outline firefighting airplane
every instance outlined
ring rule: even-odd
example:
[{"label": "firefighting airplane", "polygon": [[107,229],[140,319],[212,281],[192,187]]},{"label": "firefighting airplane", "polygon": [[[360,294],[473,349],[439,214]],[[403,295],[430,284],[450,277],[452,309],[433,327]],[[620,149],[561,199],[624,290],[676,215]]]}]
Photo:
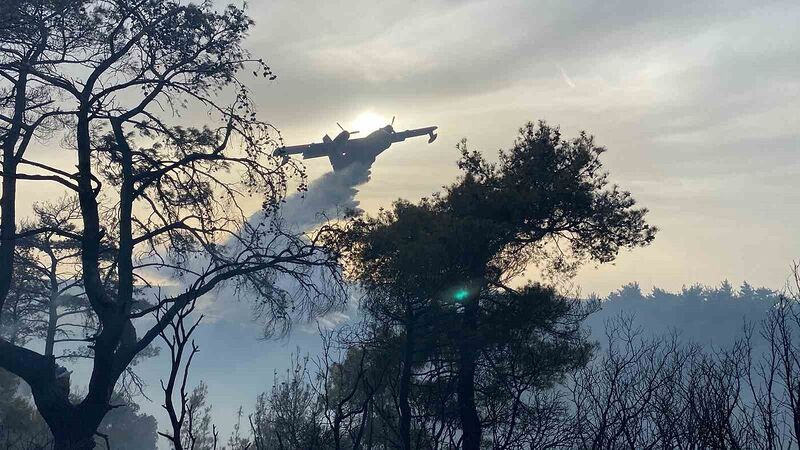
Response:
[{"label": "firefighting airplane", "polygon": [[438,136],[434,132],[438,127],[434,126],[397,132],[393,129],[394,117],[392,123],[373,132],[364,138],[350,139],[351,136],[358,133],[358,131],[349,132],[336,123],[342,131],[332,140],[326,133],[322,143],[315,143],[278,148],[274,153],[275,156],[282,156],[287,159],[289,155],[302,154],[304,159],[323,157],[327,156],[332,164],[334,171],[339,171],[354,163],[364,164],[368,167],[374,163],[377,156],[387,149],[394,143],[403,141],[407,138],[428,135],[428,143],[434,142]]}]

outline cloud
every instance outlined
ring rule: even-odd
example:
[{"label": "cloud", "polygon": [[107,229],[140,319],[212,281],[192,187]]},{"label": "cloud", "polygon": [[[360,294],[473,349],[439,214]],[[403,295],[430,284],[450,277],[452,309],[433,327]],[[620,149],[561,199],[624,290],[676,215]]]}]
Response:
[{"label": "cloud", "polygon": [[575,84],[572,80],[567,74],[563,67],[559,66],[558,67],[559,69],[563,79],[566,84],[571,88],[575,88]]}]

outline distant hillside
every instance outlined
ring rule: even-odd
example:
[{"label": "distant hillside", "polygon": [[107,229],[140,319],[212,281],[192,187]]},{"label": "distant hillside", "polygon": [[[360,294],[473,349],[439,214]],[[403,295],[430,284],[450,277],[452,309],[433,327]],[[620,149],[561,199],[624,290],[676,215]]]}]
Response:
[{"label": "distant hillside", "polygon": [[705,346],[723,347],[743,336],[743,327],[748,323],[757,326],[771,306],[779,299],[779,293],[768,288],[755,288],[746,282],[736,290],[726,281],[717,287],[698,285],[685,287],[679,292],[675,293],[656,288],[649,293],[643,293],[638,283],[632,283],[624,286],[601,301],[601,310],[590,316],[586,323],[590,327],[595,338],[602,340],[604,325],[608,319],[622,315],[634,315],[634,325],[642,328],[646,334],[661,334],[676,330],[684,340],[694,341]]}]

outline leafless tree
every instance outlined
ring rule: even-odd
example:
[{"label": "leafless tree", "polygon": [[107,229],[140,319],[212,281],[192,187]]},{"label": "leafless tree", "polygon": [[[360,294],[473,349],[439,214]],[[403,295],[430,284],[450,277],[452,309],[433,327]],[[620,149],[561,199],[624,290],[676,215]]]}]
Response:
[{"label": "leafless tree", "polygon": [[327,331],[319,329],[323,342],[323,351],[316,361],[316,372],[312,386],[323,404],[325,421],[335,450],[357,450],[363,448],[365,437],[370,425],[370,410],[375,395],[383,386],[386,371],[381,369],[382,361],[374,356],[371,349],[363,345],[346,345],[353,341],[353,329],[334,330]]},{"label": "leafless tree", "polygon": [[789,337],[800,324],[793,319],[796,304],[783,300],[772,309],[760,327],[761,344],[753,340],[753,327],[746,327],[745,338],[721,349],[703,349],[695,344],[681,342],[677,336],[645,338],[630,317],[611,321],[606,331],[606,338],[596,359],[574,373],[565,386],[570,395],[566,407],[572,416],[569,422],[575,442],[559,448],[609,449],[614,448],[694,448],[739,449],[760,448],[779,449],[798,448],[793,426],[795,415],[792,405],[793,386],[785,374],[792,374],[793,342]]},{"label": "leafless tree", "polygon": [[756,352],[752,329],[748,330],[746,351],[747,377],[746,381],[749,392],[753,399],[754,413],[759,426],[760,436],[764,443],[764,448],[775,449],[787,448],[800,446],[800,374],[800,308],[800,266],[796,261],[792,266],[791,275],[785,291],[776,304],[770,310],[758,329],[758,334],[766,349]]},{"label": "leafless tree", "polygon": [[576,441],[581,448],[605,449],[618,448],[652,448],[657,445],[659,437],[658,429],[659,417],[652,417],[658,401],[668,395],[688,358],[688,352],[682,351],[675,337],[650,339],[643,337],[641,331],[633,326],[632,318],[622,317],[607,323],[604,341],[596,359],[574,373],[567,385],[574,415]]},{"label": "leafless tree", "polygon": [[311,385],[310,373],[308,369],[308,357],[293,355],[291,366],[281,380],[276,374],[272,390],[268,393],[261,394],[257,399],[255,412],[250,418],[251,427],[253,434],[254,447],[259,450],[268,449],[292,450],[297,449],[320,449],[324,443],[323,434],[324,410],[315,390]]},{"label": "leafless tree", "polygon": [[161,331],[160,336],[169,350],[170,362],[170,371],[166,383],[162,380],[161,385],[164,395],[163,407],[168,415],[171,428],[170,432],[159,432],[160,435],[168,439],[175,450],[205,450],[211,418],[208,409],[204,406],[207,387],[202,383],[190,392],[189,387],[189,375],[192,362],[199,349],[191,337],[202,319],[202,315],[192,323],[187,321],[195,306],[190,305],[178,312],[166,330]]}]

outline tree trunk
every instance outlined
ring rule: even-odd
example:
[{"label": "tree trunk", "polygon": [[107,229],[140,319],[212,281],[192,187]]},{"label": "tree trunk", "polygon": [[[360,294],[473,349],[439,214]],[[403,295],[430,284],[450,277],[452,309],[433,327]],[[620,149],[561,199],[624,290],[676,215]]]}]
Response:
[{"label": "tree trunk", "polygon": [[102,404],[84,402],[74,406],[64,394],[62,387],[53,385],[43,389],[39,388],[33,389],[34,399],[38,408],[49,427],[54,439],[54,450],[90,450],[95,448],[95,434],[106,413],[108,408]]},{"label": "tree trunk", "polygon": [[30,386],[37,409],[48,426],[54,438],[54,450],[82,450],[95,448],[94,435],[108,409],[107,397],[104,401],[85,401],[78,405],[73,405],[69,399],[69,386],[64,379],[56,379],[56,364],[53,357],[46,357],[26,348],[13,345],[0,338],[0,365],[21,378]]},{"label": "tree trunk", "polygon": [[54,443],[53,450],[91,450],[95,448],[94,432],[89,434],[76,432],[74,433],[54,435]]},{"label": "tree trunk", "polygon": [[13,121],[11,126],[3,136],[2,145],[2,169],[3,173],[2,182],[2,193],[0,193],[0,260],[2,264],[0,268],[0,315],[2,315],[2,308],[12,285],[16,230],[16,193],[17,181],[16,177],[17,171],[16,147],[21,135],[25,112],[27,105],[26,99],[27,91],[27,74],[21,73],[18,81],[15,86],[16,90]]},{"label": "tree trunk", "polygon": [[400,428],[401,445],[403,450],[411,450],[411,418],[410,395],[412,372],[413,358],[415,350],[415,335],[413,313],[409,306],[406,315],[406,337],[403,355],[401,376],[399,388]]},{"label": "tree trunk", "polygon": [[479,450],[481,442],[481,426],[475,403],[475,396],[474,381],[478,348],[475,341],[474,331],[477,329],[478,299],[474,298],[466,302],[463,315],[461,340],[459,346],[459,365],[457,389],[457,400],[460,419],[462,427],[462,450]]},{"label": "tree trunk", "polygon": [[53,436],[54,442],[53,450],[87,450],[95,448],[94,435],[104,415],[103,409],[82,405],[74,405],[70,403],[62,387],[55,384],[49,384],[45,387],[38,387],[32,389],[37,408],[41,413]]},{"label": "tree trunk", "polygon": [[49,315],[48,322],[48,326],[45,341],[45,357],[52,357],[54,354],[54,346],[58,322],[58,295],[57,288],[51,291],[50,304],[48,310]]},{"label": "tree trunk", "polygon": [[335,450],[341,450],[341,409],[337,407],[336,415],[334,419],[333,429],[334,447]]}]

